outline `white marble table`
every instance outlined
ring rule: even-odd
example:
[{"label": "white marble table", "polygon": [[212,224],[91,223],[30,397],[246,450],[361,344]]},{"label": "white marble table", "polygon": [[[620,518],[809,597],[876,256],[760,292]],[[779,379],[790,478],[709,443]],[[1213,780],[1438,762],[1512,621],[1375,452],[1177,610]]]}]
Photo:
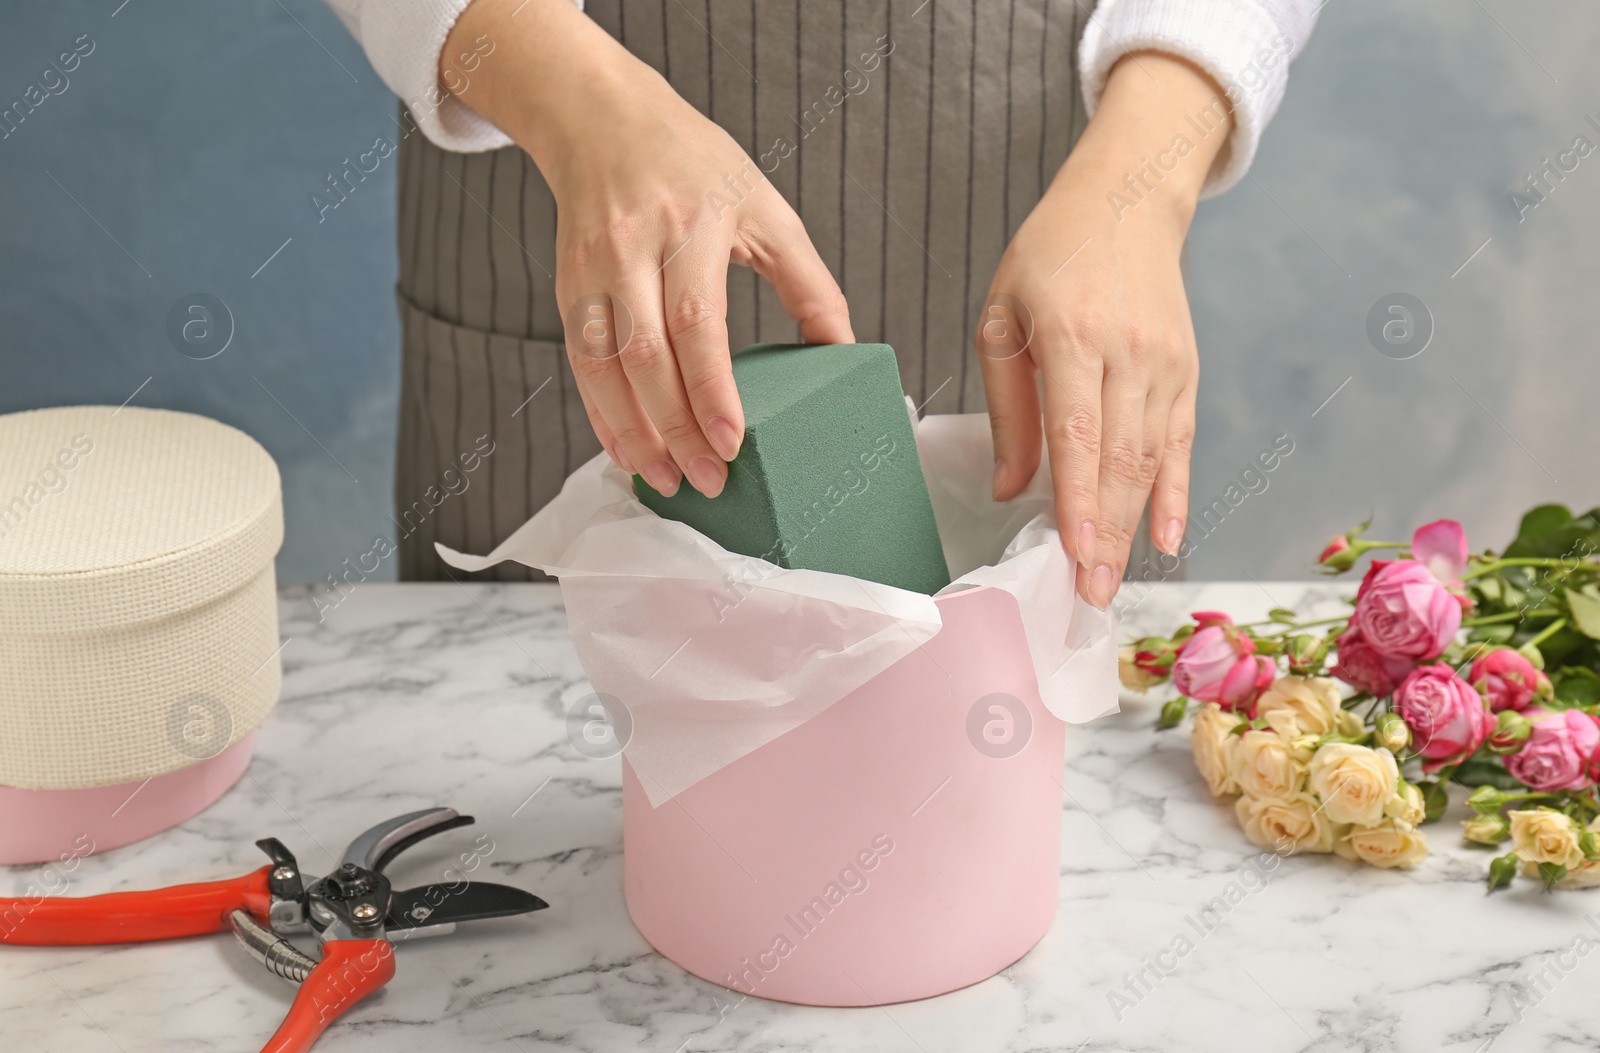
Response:
[{"label": "white marble table", "polygon": [[[1064,1051],[1524,1050],[1596,1048],[1600,955],[1569,957],[1538,1005],[1518,1011],[1511,985],[1553,962],[1581,933],[1600,940],[1600,892],[1543,895],[1528,883],[1486,899],[1482,884],[1486,855],[1461,845],[1452,819],[1430,828],[1434,855],[1414,873],[1378,872],[1324,856],[1277,860],[1265,884],[1248,875],[1255,852],[1192,771],[1184,734],[1153,730],[1157,701],[1124,697],[1124,712],[1069,734],[1059,917],[1045,941],[999,977],[941,998],[883,1008],[827,1010],[745,999],[687,975],[652,951],[629,923],[621,896],[619,761],[585,759],[565,738],[564,708],[586,692],[554,586],[365,585],[320,624],[304,592],[283,595],[285,693],[244,780],[210,811],[153,841],[89,858],[74,876],[74,895],[228,876],[260,865],[253,840],[278,835],[317,873],[352,834],[380,817],[442,802],[473,814],[493,840],[492,877],[542,894],[551,910],[401,947],[394,983],[340,1021],[317,1048],[333,1053],[478,1049],[616,1051],[768,1050],[933,1053]],[[255,965],[227,935],[118,948],[0,948],[0,1050],[129,1053],[258,1048],[282,1016],[293,989]],[[1306,584],[1160,585],[1125,621],[1126,633],[1167,630],[1190,608],[1225,608],[1247,618],[1306,595]],[[409,852],[394,876],[405,884],[433,880],[475,834],[463,830]],[[1159,961],[1166,965],[1132,1007],[1112,1008],[1126,976]],[[1212,928],[1190,924],[1234,880],[1247,891]],[[0,894],[17,894],[38,874],[34,868],[0,868]],[[1311,586],[1331,612],[1336,589]],[[1181,934],[1194,946],[1181,957],[1169,952]]]}]

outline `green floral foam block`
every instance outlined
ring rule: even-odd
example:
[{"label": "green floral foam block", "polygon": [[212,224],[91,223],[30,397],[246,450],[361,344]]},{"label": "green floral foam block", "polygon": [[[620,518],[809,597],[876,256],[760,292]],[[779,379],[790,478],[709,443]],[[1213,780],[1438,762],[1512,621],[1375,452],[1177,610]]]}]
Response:
[{"label": "green floral foam block", "polygon": [[664,497],[638,476],[633,486],[641,501],[661,516],[690,525],[727,549],[787,567],[837,572],[931,595],[950,581],[899,378],[895,352],[887,345],[768,345],[756,345],[733,357],[732,368],[746,416],[746,437],[721,495],[708,500],[685,482],[672,497]]}]

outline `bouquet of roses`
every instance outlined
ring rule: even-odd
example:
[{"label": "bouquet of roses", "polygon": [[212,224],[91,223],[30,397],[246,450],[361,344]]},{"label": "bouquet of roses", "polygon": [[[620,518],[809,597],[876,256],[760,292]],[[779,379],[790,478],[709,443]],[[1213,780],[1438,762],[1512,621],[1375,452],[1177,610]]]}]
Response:
[{"label": "bouquet of roses", "polygon": [[1445,519],[1417,529],[1409,544],[1366,539],[1367,523],[1328,543],[1317,562],[1326,573],[1343,574],[1368,552],[1393,552],[1395,559],[1373,558],[1347,615],[1308,622],[1279,607],[1263,622],[1236,625],[1224,612],[1201,612],[1170,637],[1145,637],[1122,650],[1123,685],[1141,691],[1171,680],[1180,695],[1161,708],[1161,727],[1174,727],[1194,709],[1191,744],[1197,767],[1214,797],[1237,795],[1236,816],[1250,841],[1278,851],[1329,852],[1382,867],[1407,867],[1428,855],[1421,825],[1443,816],[1451,781],[1470,788],[1464,837],[1481,845],[1512,845],[1489,866],[1490,890],[1509,885],[1519,870],[1555,888],[1600,886],[1600,511],[1578,516],[1556,504],[1527,512],[1515,540],[1501,553],[1470,554],[1461,525]]}]

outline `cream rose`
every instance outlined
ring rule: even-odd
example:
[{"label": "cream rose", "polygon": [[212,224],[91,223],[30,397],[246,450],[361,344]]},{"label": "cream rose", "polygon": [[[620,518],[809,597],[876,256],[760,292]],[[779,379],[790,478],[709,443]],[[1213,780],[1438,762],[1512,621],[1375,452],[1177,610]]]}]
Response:
[{"label": "cream rose", "polygon": [[1395,819],[1416,826],[1422,823],[1426,815],[1425,803],[1421,789],[1411,783],[1404,783],[1398,787],[1395,794],[1384,804],[1383,813],[1385,817]]},{"label": "cream rose", "polygon": [[[1553,884],[1555,889],[1570,890],[1586,889],[1600,886],[1600,863],[1586,861],[1568,871]],[[1524,862],[1521,867],[1521,873],[1526,877],[1543,880],[1537,864],[1532,862]]]},{"label": "cream rose", "polygon": [[1271,731],[1253,730],[1240,735],[1232,756],[1232,780],[1242,793],[1258,798],[1287,798],[1303,790],[1305,786],[1309,752],[1296,749],[1281,736]]},{"label": "cream rose", "polygon": [[1509,813],[1511,835],[1516,852],[1524,863],[1554,863],[1570,868],[1576,868],[1585,861],[1580,844],[1581,830],[1564,814],[1544,809],[1516,810]]},{"label": "cream rose", "polygon": [[1287,798],[1261,799],[1244,796],[1239,798],[1235,806],[1237,819],[1247,838],[1254,844],[1282,855],[1291,855],[1300,852],[1324,853],[1332,850],[1336,832],[1317,800],[1308,793],[1301,792]]},{"label": "cream rose", "polygon": [[1239,792],[1232,775],[1234,754],[1240,738],[1230,733],[1242,721],[1238,716],[1225,712],[1215,703],[1205,703],[1194,718],[1191,736],[1191,746],[1195,764],[1213,797],[1218,797]]},{"label": "cream rose", "polygon": [[[1585,889],[1600,886],[1600,863],[1585,859],[1576,866],[1570,867],[1564,875],[1555,882],[1554,888],[1566,890]],[[1526,860],[1522,863],[1521,871],[1524,876],[1543,880],[1536,861]],[[1588,829],[1600,835],[1600,817],[1588,824]]]},{"label": "cream rose", "polygon": [[1343,858],[1359,861],[1381,868],[1408,868],[1427,857],[1428,851],[1425,839],[1411,823],[1390,819],[1376,825],[1352,827],[1339,837],[1333,850]]},{"label": "cream rose", "polygon": [[1505,821],[1498,816],[1490,817],[1479,816],[1463,822],[1463,835],[1466,840],[1485,845],[1498,845],[1509,837],[1509,829]]},{"label": "cream rose", "polygon": [[1389,751],[1345,743],[1329,743],[1316,752],[1309,764],[1309,783],[1311,791],[1321,798],[1330,822],[1376,826],[1384,819],[1385,806],[1396,793],[1399,777],[1398,765]]},{"label": "cream rose", "polygon": [[[1291,675],[1277,678],[1258,701],[1257,715],[1275,730],[1290,737],[1296,734],[1324,735],[1336,730],[1341,709],[1339,689],[1333,680],[1323,677],[1308,678]],[[1287,730],[1291,723],[1295,730]]]},{"label": "cream rose", "polygon": [[1340,735],[1350,738],[1360,738],[1366,733],[1365,723],[1359,715],[1349,710],[1341,708],[1336,712],[1336,729]]}]

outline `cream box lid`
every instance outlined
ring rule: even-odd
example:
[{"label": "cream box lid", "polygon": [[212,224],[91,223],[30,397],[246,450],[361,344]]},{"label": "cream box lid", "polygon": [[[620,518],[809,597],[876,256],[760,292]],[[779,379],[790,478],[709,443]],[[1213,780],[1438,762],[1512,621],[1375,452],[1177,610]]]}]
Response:
[{"label": "cream box lid", "polygon": [[280,477],[273,459],[256,441],[239,430],[196,414],[136,407],[84,406],[55,408],[0,415],[0,634],[73,632],[139,623],[189,610],[231,592],[256,576],[277,554],[283,531]]}]

